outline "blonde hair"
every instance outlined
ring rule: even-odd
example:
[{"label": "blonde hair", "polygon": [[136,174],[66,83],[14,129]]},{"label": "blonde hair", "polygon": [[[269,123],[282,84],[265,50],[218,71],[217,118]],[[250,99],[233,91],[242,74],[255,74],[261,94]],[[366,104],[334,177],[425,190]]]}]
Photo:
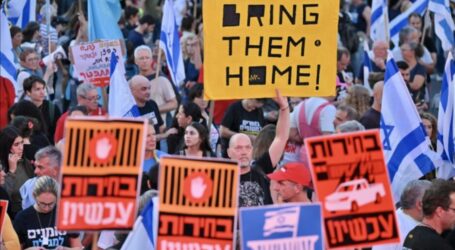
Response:
[{"label": "blonde hair", "polygon": [[59,189],[59,185],[56,180],[48,176],[41,176],[36,180],[33,191],[33,195],[35,198],[43,193],[50,193],[58,197]]}]

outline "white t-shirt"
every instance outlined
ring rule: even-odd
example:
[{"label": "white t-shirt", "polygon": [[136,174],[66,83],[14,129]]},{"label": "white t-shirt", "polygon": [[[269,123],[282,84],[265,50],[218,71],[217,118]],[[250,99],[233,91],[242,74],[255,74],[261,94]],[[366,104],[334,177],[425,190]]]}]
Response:
[{"label": "white t-shirt", "polygon": [[[425,46],[424,48],[423,46],[424,52],[424,53],[422,57],[421,58],[422,62],[426,64],[430,64],[433,63],[433,60],[430,53]],[[397,63],[399,61],[404,61],[404,59],[403,59],[400,47],[396,46],[392,51],[393,57]]]}]

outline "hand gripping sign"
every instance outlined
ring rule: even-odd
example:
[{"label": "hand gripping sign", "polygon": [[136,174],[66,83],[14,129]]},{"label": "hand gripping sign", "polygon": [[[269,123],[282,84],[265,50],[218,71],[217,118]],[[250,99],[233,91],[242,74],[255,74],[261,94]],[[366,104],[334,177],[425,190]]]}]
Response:
[{"label": "hand gripping sign", "polygon": [[105,230],[109,229],[128,230],[132,229],[136,215],[138,191],[139,189],[144,150],[145,122],[140,120],[117,119],[111,120],[100,118],[86,118],[77,120],[71,119],[66,121],[64,156],[62,171],[62,187],[57,209],[57,226],[59,230],[75,231],[80,230]]}]

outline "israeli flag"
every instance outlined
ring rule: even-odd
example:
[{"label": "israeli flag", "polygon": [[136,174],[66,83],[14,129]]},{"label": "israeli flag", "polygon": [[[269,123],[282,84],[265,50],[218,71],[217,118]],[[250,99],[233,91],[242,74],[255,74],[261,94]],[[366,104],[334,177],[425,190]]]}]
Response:
[{"label": "israeli flag", "polygon": [[388,31],[389,33],[388,27],[387,29],[388,23],[388,15],[387,0],[373,0],[372,3],[371,25],[370,28],[370,36],[373,41],[387,41],[389,36]]},{"label": "israeli flag", "polygon": [[36,20],[36,0],[7,0],[9,1],[4,1],[3,6],[10,22],[14,25],[19,27],[23,30],[29,22]]},{"label": "israeli flag", "polygon": [[0,9],[0,35],[1,39],[0,48],[0,76],[8,79],[16,87],[17,71],[14,62],[14,57],[12,43],[8,25],[8,21],[3,9]]},{"label": "israeli flag", "polygon": [[409,92],[391,54],[389,55],[386,66],[385,80],[383,92],[380,125],[381,139],[382,139],[385,158],[387,165],[392,186],[392,190],[395,200],[398,200],[401,193],[404,188],[409,181],[415,180],[434,169],[440,163],[440,158],[437,154],[429,148],[430,142]]},{"label": "israeli flag", "polygon": [[368,43],[365,39],[363,44],[364,50],[364,56],[363,61],[364,59],[363,72],[363,85],[369,90],[370,94],[372,94],[372,90],[369,83],[368,78],[369,78],[369,74],[372,70],[372,60],[373,56],[371,51],[369,49]]},{"label": "israeli flag", "polygon": [[450,6],[449,0],[430,0],[429,4],[428,9],[434,13],[435,32],[438,37],[441,41],[442,47],[445,51],[449,51],[454,47],[455,43],[454,35],[455,25],[451,15]]},{"label": "israeli flag", "polygon": [[134,226],[132,231],[129,234],[125,242],[122,246],[121,250],[136,249],[146,249],[155,250],[156,234],[158,227],[158,210],[156,205],[153,204],[158,204],[158,197],[154,197],[146,206],[141,213],[141,214],[137,219]]},{"label": "israeli flag", "polygon": [[163,7],[163,14],[161,30],[160,39],[160,47],[164,50],[168,66],[171,73],[171,77],[174,84],[178,86],[182,84],[185,78],[185,73],[183,61],[183,56],[182,51],[180,47],[180,41],[178,32],[178,28],[175,17],[173,5],[173,1],[169,0],[166,0]]},{"label": "israeli flag", "polygon": [[269,211],[265,213],[265,222],[263,228],[264,232],[263,233],[264,237],[267,237],[275,233],[288,232],[293,232],[293,238],[297,236],[298,223],[299,221],[300,207],[298,206],[293,207],[282,209],[275,211]]},{"label": "israeli flag", "polygon": [[444,165],[439,168],[437,173],[439,178],[449,178],[455,176],[455,172],[453,167],[454,161],[455,146],[454,141],[454,92],[454,86],[455,62],[452,53],[449,53],[445,66],[445,70],[442,82],[440,99],[438,117],[438,130],[437,151],[444,162]]},{"label": "israeli flag", "polygon": [[111,55],[110,70],[110,84],[109,95],[108,112],[110,116],[115,117],[136,117],[140,116],[140,113],[125,77],[124,63],[118,62],[118,58],[113,51]]},{"label": "israeli flag", "polygon": [[395,44],[393,45],[398,46],[399,37],[399,33],[402,28],[408,25],[408,19],[409,15],[413,13],[417,13],[421,16],[425,15],[424,14],[426,9],[427,9],[429,0],[417,0],[413,3],[412,3],[411,7],[404,12],[399,15],[391,21],[390,22],[390,33],[391,41]]}]

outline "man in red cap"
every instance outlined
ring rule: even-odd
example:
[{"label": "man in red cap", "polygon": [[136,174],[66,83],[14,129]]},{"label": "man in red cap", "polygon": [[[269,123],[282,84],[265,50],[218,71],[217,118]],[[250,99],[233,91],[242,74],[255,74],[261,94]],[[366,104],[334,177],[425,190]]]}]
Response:
[{"label": "man in red cap", "polygon": [[311,175],[309,170],[303,163],[297,162],[291,162],[286,164],[282,167],[276,171],[268,175],[269,179],[276,182],[272,186],[272,190],[276,192],[279,200],[283,202],[311,202],[308,196],[308,190],[311,189]]}]

